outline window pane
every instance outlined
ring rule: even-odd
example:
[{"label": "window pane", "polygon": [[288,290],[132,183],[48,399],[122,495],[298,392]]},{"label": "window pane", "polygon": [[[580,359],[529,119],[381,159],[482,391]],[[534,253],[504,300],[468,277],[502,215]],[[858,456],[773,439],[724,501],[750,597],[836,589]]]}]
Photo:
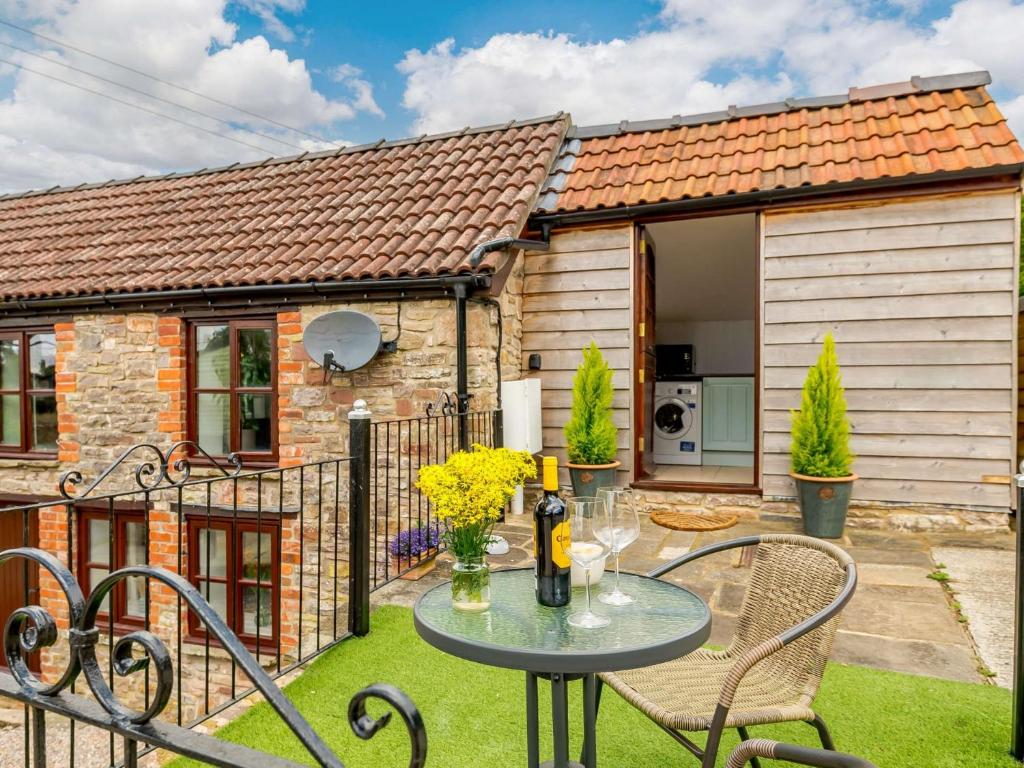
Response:
[{"label": "window pane", "polygon": [[55,389],[55,354],[56,350],[55,333],[40,333],[29,335],[30,361],[30,388],[39,389]]},{"label": "window pane", "polygon": [[145,565],[146,557],[145,523],[142,521],[129,521],[125,523],[125,560],[124,565]]},{"label": "window pane", "polygon": [[31,449],[51,451],[57,449],[57,441],[58,435],[56,395],[31,395],[32,419],[32,432]]},{"label": "window pane", "polygon": [[223,583],[211,582],[202,582],[200,589],[201,593],[214,610],[227,622],[229,620],[227,612],[227,585]]},{"label": "window pane", "polygon": [[18,390],[21,388],[20,379],[20,341],[13,339],[0,340],[0,389]]},{"label": "window pane", "polygon": [[230,443],[229,439],[230,427],[229,396],[225,394],[199,393],[197,397],[197,408],[196,421],[198,429],[198,442],[201,447],[208,452],[215,455],[226,454],[230,451]]},{"label": "window pane", "polygon": [[20,407],[20,395],[0,395],[0,443],[7,445],[15,445],[20,446],[21,442]]},{"label": "window pane", "polygon": [[88,561],[96,563],[110,562],[109,533],[109,521],[104,518],[93,518],[88,520]]},{"label": "window pane", "polygon": [[258,625],[260,635],[264,637],[271,635],[272,613],[271,589],[264,587],[259,588],[257,593],[257,586],[245,586],[242,592],[242,602],[243,620],[242,633],[256,635]]},{"label": "window pane", "polygon": [[262,451],[266,452],[271,450],[271,395],[241,394],[239,398],[239,408],[241,431],[241,437],[240,450],[245,451]]},{"label": "window pane", "polygon": [[126,593],[125,614],[130,617],[139,618],[145,618],[145,581],[144,577],[133,577],[127,578],[124,582]]},{"label": "window pane", "polygon": [[[201,528],[198,533],[198,573],[205,576],[227,577],[227,554],[226,550],[227,538],[227,532],[219,529],[213,529]],[[209,561],[207,559],[207,540],[209,540]],[[207,571],[207,561],[210,565]]]},{"label": "window pane", "polygon": [[[89,568],[89,586],[91,592],[99,582],[109,574],[109,570],[98,568]],[[110,592],[104,598],[101,604],[101,612],[108,612],[109,608],[109,604]]]},{"label": "window pane", "polygon": [[230,383],[230,334],[228,325],[219,325],[215,326],[197,326],[196,331],[197,369],[197,387],[227,388]]},{"label": "window pane", "polygon": [[259,329],[240,329],[238,333],[239,364],[240,370],[239,381],[241,387],[254,387],[271,386],[271,331],[268,327]]},{"label": "window pane", "polygon": [[258,577],[261,581],[269,581],[271,577],[272,540],[270,533],[265,532],[258,534],[254,531],[242,531],[242,579],[257,580],[257,556],[258,554],[260,567]]}]

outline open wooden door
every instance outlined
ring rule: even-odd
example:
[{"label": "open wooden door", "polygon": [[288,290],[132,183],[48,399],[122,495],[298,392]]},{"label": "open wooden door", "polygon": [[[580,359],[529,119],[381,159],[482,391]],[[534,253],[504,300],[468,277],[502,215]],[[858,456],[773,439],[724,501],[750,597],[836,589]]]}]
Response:
[{"label": "open wooden door", "polygon": [[636,272],[635,294],[636,298],[634,324],[635,375],[634,390],[634,427],[635,443],[634,478],[639,479],[651,477],[655,470],[653,455],[653,409],[656,366],[655,345],[655,250],[649,230],[638,224],[635,241],[637,252],[635,256]]}]

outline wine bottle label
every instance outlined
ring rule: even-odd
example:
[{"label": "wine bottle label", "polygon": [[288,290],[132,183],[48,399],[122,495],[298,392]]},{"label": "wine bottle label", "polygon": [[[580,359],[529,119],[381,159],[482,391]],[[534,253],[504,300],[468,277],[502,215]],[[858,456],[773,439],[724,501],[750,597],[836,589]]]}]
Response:
[{"label": "wine bottle label", "polygon": [[564,521],[552,527],[552,534],[551,551],[552,561],[560,568],[569,568],[571,564],[568,554],[568,550],[571,545],[570,525],[568,521]]}]

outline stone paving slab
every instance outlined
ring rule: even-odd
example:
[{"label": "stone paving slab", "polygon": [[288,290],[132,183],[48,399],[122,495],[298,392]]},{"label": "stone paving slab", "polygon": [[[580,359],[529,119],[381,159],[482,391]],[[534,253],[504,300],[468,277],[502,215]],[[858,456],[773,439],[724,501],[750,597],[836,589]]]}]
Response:
[{"label": "stone paving slab", "polygon": [[831,660],[843,663],[972,683],[983,682],[977,671],[973,650],[966,644],[944,644],[918,640],[910,640],[840,630],[836,636]]},{"label": "stone paving slab", "polygon": [[996,674],[995,682],[1002,687],[1011,688],[1013,680],[1013,650],[1015,555],[1013,551],[959,547],[935,547],[933,553],[936,563],[943,564],[951,579],[948,583],[961,606],[962,613],[967,617],[969,630],[977,646],[978,652],[986,666]]},{"label": "stone paving slab", "polygon": [[[838,543],[856,559],[860,576],[859,589],[844,612],[832,658],[837,661],[962,681],[983,682],[971,638],[958,622],[940,584],[926,577],[934,570],[932,547],[954,542],[978,549],[997,551],[1012,547],[1012,535],[997,533],[929,533],[850,529]],[[713,613],[711,643],[722,646],[729,642],[742,602],[750,572],[749,561],[739,549],[707,557],[672,572],[664,577],[688,587],[708,601]],[[758,533],[799,531],[799,521],[790,518],[775,520],[743,519],[731,529],[698,533],[667,530],[651,523],[648,516],[642,514],[640,539],[622,555],[622,570],[644,573],[705,544]],[[532,516],[510,517],[499,530],[512,545],[507,555],[489,558],[493,568],[532,565]],[[385,587],[374,594],[374,601],[411,605],[425,589],[446,579],[449,568],[444,555],[438,568],[421,582],[401,582]]]}]

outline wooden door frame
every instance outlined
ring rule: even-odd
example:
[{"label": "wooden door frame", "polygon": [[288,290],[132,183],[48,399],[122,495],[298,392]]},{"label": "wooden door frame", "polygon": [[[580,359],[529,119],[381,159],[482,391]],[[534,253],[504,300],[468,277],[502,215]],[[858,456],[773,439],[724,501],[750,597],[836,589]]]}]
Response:
[{"label": "wooden door frame", "polygon": [[[637,446],[637,439],[643,435],[644,408],[635,408],[631,427],[633,466],[631,486],[639,489],[705,493],[731,493],[741,495],[762,495],[761,470],[763,452],[762,417],[762,355],[763,321],[762,250],[764,208],[748,211],[754,215],[754,307],[754,440],[753,483],[749,485],[729,483],[703,483],[638,479],[641,459]],[[635,218],[632,223],[633,229],[633,354],[632,399],[636,404],[638,392],[642,392],[639,369],[642,362],[642,340],[639,335],[640,292],[643,287],[641,282],[643,273],[638,262],[640,255],[639,243],[642,228],[648,224],[671,221],[678,221],[732,215],[727,211],[705,211],[670,217]]]}]

